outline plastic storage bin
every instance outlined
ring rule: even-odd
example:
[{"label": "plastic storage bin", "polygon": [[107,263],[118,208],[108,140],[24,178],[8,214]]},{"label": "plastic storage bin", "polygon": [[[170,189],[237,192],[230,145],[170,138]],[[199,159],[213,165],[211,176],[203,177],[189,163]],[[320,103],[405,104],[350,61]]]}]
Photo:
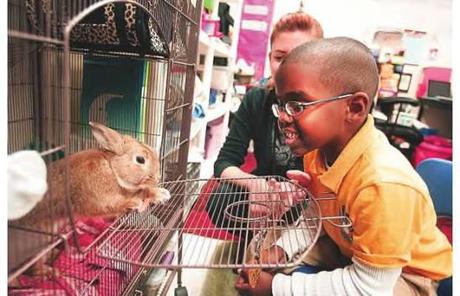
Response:
[{"label": "plastic storage bin", "polygon": [[452,141],[448,139],[442,137],[438,135],[428,135],[430,136],[425,136],[423,142],[417,146],[413,155],[413,159],[412,160],[414,167],[423,160],[429,158],[439,158],[448,160],[452,160]]}]

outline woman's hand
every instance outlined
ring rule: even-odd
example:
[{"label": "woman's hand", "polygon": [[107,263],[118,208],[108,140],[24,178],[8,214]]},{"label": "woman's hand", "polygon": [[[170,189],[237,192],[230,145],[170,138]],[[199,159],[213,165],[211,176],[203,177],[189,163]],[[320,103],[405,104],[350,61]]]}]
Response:
[{"label": "woman's hand", "polygon": [[270,179],[267,181],[263,179],[253,180],[254,181],[248,188],[250,192],[249,199],[250,203],[249,212],[249,217],[254,218],[263,217],[269,214],[271,219],[279,219],[283,214],[285,212],[296,203],[301,201],[306,197],[306,193],[298,185],[306,187],[310,182],[310,177],[308,174],[301,171],[288,171],[288,176],[295,184],[288,182],[279,182],[275,179]]},{"label": "woman's hand", "polygon": [[311,181],[311,177],[310,174],[307,173],[299,170],[290,170],[286,172],[286,174],[287,178],[301,186],[306,188],[308,189],[310,185]]},{"label": "woman's hand", "polygon": [[271,210],[273,206],[271,202],[273,199],[271,192],[273,191],[274,184],[277,183],[275,179],[266,180],[261,178],[249,180],[248,179],[249,183],[247,187],[250,193],[248,198],[250,203],[249,206],[249,218],[260,218],[270,214]]}]

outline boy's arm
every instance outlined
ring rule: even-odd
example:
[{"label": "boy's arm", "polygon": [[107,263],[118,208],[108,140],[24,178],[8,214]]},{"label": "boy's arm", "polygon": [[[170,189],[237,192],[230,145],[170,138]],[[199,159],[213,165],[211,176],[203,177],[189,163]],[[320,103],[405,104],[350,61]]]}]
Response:
[{"label": "boy's arm", "polygon": [[[352,265],[329,272],[321,272],[317,274],[306,274],[296,273],[289,277],[280,274],[275,276],[272,287],[274,295],[287,295],[283,291],[287,289],[291,295],[342,295],[392,295],[392,290],[403,268],[411,259],[411,251],[417,242],[426,222],[435,219],[435,215],[426,210],[425,203],[429,202],[421,193],[411,187],[395,183],[379,183],[361,189],[353,201],[353,205],[346,209],[353,223],[353,239],[352,246],[353,252]],[[289,255],[289,248],[284,248]]]},{"label": "boy's arm", "polygon": [[346,267],[333,270],[329,272],[325,271],[314,274],[308,274],[296,272],[289,276],[279,273],[273,278],[272,287],[273,296],[283,296],[300,295],[309,296],[313,295],[317,296],[336,295],[393,295],[393,290],[397,280],[401,273],[402,268],[383,268],[375,267],[365,264],[354,258],[352,258],[353,264]]}]

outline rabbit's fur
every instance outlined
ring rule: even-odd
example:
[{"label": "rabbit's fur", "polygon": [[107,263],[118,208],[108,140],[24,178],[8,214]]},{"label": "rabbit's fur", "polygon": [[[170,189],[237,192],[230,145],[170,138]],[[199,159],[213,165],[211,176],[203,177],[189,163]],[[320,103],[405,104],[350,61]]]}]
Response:
[{"label": "rabbit's fur", "polygon": [[53,216],[53,224],[68,217],[65,196],[65,166],[67,161],[69,165],[69,196],[71,201],[73,214],[79,216],[115,216],[131,210],[143,211],[152,203],[161,202],[169,198],[169,194],[166,190],[157,188],[160,170],[159,158],[156,152],[148,146],[127,135],[123,135],[99,123],[89,122],[93,135],[102,148],[85,150],[71,155],[65,159],[51,163],[48,167],[48,180],[49,188],[48,192],[41,202],[29,213],[18,221],[23,226],[27,226],[44,228],[52,225],[46,225],[48,220]]}]

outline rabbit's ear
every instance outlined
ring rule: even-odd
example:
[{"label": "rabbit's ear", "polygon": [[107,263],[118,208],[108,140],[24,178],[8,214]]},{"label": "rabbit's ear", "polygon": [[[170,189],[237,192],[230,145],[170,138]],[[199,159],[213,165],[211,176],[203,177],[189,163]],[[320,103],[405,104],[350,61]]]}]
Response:
[{"label": "rabbit's ear", "polygon": [[124,141],[122,135],[115,131],[99,123],[93,122],[88,122],[92,130],[93,135],[96,139],[98,143],[102,146],[102,148],[113,152],[118,155],[123,154],[123,147]]}]

